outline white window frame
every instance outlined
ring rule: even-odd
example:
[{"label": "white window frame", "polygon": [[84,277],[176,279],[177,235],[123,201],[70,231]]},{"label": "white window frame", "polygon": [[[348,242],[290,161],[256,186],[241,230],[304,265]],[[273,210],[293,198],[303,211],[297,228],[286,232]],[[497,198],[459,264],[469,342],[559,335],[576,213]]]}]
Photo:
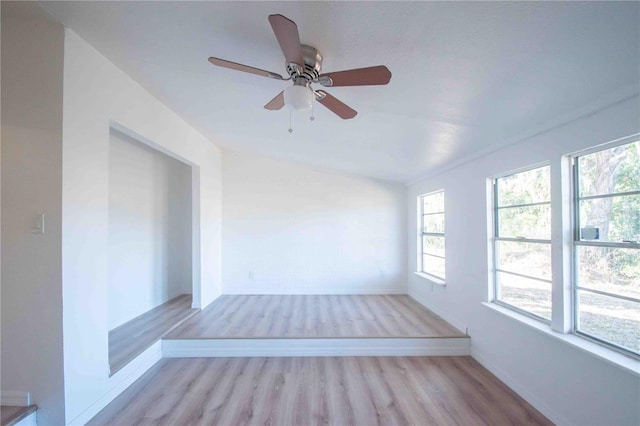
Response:
[{"label": "white window frame", "polygon": [[[503,237],[499,236],[499,210],[502,208],[514,208],[541,205],[547,205],[552,206],[552,198],[551,194],[552,190],[551,169],[550,163],[546,162],[536,164],[499,175],[491,178],[492,198],[492,215],[493,219],[492,223],[493,227],[492,232],[492,293],[491,302],[541,322],[551,325],[551,320],[508,303],[499,299],[498,272],[509,274],[548,283],[553,295],[553,269],[552,267],[550,279],[543,279],[500,269],[498,267],[499,256],[498,243],[502,241],[511,242],[539,244],[547,244],[552,251],[552,235],[547,239],[537,239],[521,237]],[[549,167],[550,179],[549,185],[550,191],[549,201],[542,202],[528,203],[518,205],[498,206],[498,180],[515,175],[542,168]],[[551,313],[553,317],[553,302],[552,300]],[[549,217],[550,222],[552,225],[552,217]]]},{"label": "white window frame", "polygon": [[[430,212],[425,214],[424,209],[424,198],[442,193],[446,200],[445,189],[441,189],[418,196],[418,201],[419,207],[418,211],[419,215],[418,250],[418,271],[415,273],[430,279],[436,283],[441,285],[445,285],[446,273],[446,256],[439,256],[429,253],[428,254],[424,253],[423,242],[423,237],[425,236],[442,238],[446,253],[446,242],[445,238],[446,228],[446,208],[441,212]],[[444,216],[445,232],[441,233],[429,232],[424,232],[424,215],[443,214]],[[425,254],[429,256],[440,258],[445,262],[445,277],[441,277],[429,271],[425,270],[424,259]]]},{"label": "white window frame", "polygon": [[607,292],[580,286],[578,281],[578,247],[582,246],[622,248],[627,249],[640,249],[640,242],[632,241],[615,242],[611,241],[593,241],[581,239],[580,218],[580,200],[629,195],[640,195],[640,190],[621,193],[604,194],[593,196],[580,197],[579,176],[579,158],[592,154],[636,142],[640,140],[637,134],[614,142],[590,148],[571,155],[571,182],[572,200],[571,205],[572,225],[572,239],[571,262],[572,267],[571,282],[571,318],[572,324],[571,333],[637,359],[640,358],[640,354],[606,340],[582,331],[578,329],[579,316],[578,297],[579,290],[602,295],[613,298],[640,303],[640,299],[614,294]]},{"label": "white window frame", "polygon": [[[520,323],[550,338],[611,363],[640,378],[640,357],[634,353],[575,331],[576,322],[575,277],[576,270],[575,255],[575,230],[578,225],[574,213],[575,199],[574,172],[572,166],[575,158],[640,140],[640,132],[621,138],[580,150],[551,157],[545,162],[517,169],[512,172],[488,177],[486,182],[488,271],[487,296],[482,305],[499,315]],[[557,211],[552,214],[552,233],[551,237],[552,259],[552,317],[551,324],[542,322],[530,316],[495,303],[495,288],[494,284],[495,274],[493,267],[495,261],[493,235],[493,218],[494,212],[493,179],[545,165],[550,165],[551,190],[551,207]]]}]

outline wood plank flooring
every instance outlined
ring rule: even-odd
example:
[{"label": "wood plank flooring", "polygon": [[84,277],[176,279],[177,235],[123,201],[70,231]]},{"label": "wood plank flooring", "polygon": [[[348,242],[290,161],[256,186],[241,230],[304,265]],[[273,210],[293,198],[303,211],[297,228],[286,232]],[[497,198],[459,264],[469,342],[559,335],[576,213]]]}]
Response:
[{"label": "wood plank flooring", "polygon": [[195,358],[162,360],[90,421],[89,425],[243,425],[247,424],[296,425],[486,425],[551,425],[546,418],[470,357],[307,357],[301,358]]},{"label": "wood plank flooring", "polygon": [[10,426],[15,424],[37,410],[37,405],[32,405],[28,406],[0,406],[0,425],[5,426]]},{"label": "wood plank flooring", "polygon": [[233,338],[334,338],[339,337],[362,338],[435,337],[461,337],[465,335],[407,295],[227,295],[220,298],[167,335],[166,339]]},{"label": "wood plank flooring", "polygon": [[200,310],[191,308],[192,296],[184,294],[177,297],[110,331],[109,336],[109,354],[110,374],[112,375],[166,334],[182,322]]}]

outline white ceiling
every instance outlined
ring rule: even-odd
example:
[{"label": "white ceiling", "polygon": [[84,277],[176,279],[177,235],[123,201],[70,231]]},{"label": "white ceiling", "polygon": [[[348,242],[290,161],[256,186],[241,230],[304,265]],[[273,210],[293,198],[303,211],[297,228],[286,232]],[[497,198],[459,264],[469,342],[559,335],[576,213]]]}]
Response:
[{"label": "white ceiling", "polygon": [[[600,106],[640,92],[640,2],[601,2],[188,2],[41,2],[42,6],[59,21],[64,23],[222,148],[253,152],[314,166],[384,179],[407,182],[516,140],[520,136],[539,130],[588,105]],[[288,134],[289,111],[266,111],[262,106],[289,84],[216,67],[206,61],[210,55],[284,74],[284,59],[266,17],[273,13],[282,13],[297,23],[302,42],[315,46],[324,54],[323,72],[384,64],[394,73],[389,85],[331,89],[326,90],[360,112],[355,119],[342,121],[316,103],[314,123],[309,121],[308,114],[293,114],[294,134]]]}]

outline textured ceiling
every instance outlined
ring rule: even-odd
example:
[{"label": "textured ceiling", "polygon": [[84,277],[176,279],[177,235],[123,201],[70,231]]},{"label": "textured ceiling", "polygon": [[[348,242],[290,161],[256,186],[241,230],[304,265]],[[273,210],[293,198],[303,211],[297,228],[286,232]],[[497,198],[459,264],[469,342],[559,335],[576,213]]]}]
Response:
[{"label": "textured ceiling", "polygon": [[[627,2],[211,2],[41,2],[43,8],[91,44],[220,147],[253,152],[314,166],[405,183],[512,141],[589,105],[596,109],[640,91],[640,2]],[[394,73],[389,85],[376,87],[330,88],[326,90],[360,112],[356,118],[344,122],[316,103],[314,123],[307,114],[293,113],[293,134],[288,134],[289,111],[266,111],[262,106],[289,84],[216,67],[206,61],[211,55],[284,74],[284,60],[266,17],[274,12],[283,14],[298,23],[301,41],[316,47],[324,54],[323,72],[384,64]]]}]

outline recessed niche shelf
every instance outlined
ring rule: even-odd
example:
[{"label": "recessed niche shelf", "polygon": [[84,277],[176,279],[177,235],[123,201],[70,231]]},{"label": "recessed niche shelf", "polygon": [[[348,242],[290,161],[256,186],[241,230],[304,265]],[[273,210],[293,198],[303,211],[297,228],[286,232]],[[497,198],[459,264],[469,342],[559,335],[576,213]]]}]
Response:
[{"label": "recessed niche shelf", "polygon": [[192,300],[191,295],[183,294],[131,320],[109,332],[109,355],[110,377],[156,342],[200,310],[191,308]]}]

